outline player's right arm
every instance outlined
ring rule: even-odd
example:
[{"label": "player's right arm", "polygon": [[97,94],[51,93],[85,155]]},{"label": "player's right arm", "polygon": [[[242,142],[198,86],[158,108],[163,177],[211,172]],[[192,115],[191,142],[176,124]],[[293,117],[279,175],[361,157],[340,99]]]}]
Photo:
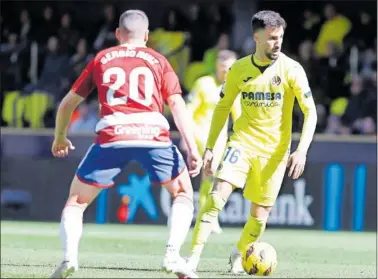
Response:
[{"label": "player's right arm", "polygon": [[93,75],[93,67],[94,61],[92,60],[86,67],[79,77],[75,82],[71,89],[68,93],[63,99],[59,105],[57,112],[56,119],[54,138],[52,149],[53,155],[57,157],[64,157],[68,155],[69,150],[73,150],[74,148],[71,142],[67,138],[67,132],[70,120],[74,111],[80,103],[84,101],[85,99],[94,88]]},{"label": "player's right arm", "polygon": [[221,99],[217,104],[215,109],[213,115],[206,148],[212,150],[214,147],[219,135],[223,128],[229,116],[232,105],[233,106],[234,102],[240,91],[239,90],[237,79],[237,76],[235,72],[235,67],[231,67],[227,75],[225,83],[220,94]]},{"label": "player's right arm", "polygon": [[201,157],[198,153],[197,145],[194,137],[193,122],[188,111],[184,100],[181,94],[181,89],[178,78],[176,74],[173,70],[169,63],[167,61],[163,75],[162,91],[163,97],[170,109],[175,123],[186,145],[188,153],[189,174],[194,177],[198,175],[202,166],[202,162]]},{"label": "player's right arm", "polygon": [[206,175],[213,176],[212,164],[213,156],[212,152],[219,135],[223,128],[229,116],[232,107],[240,91],[239,90],[237,79],[237,76],[235,72],[235,67],[231,67],[227,74],[226,81],[220,93],[221,98],[216,107],[213,114],[211,125],[204,155],[203,156],[203,162],[205,170]]},{"label": "player's right arm", "polygon": [[238,95],[235,100],[231,109],[231,116],[234,123],[241,115],[241,99],[240,95]]}]

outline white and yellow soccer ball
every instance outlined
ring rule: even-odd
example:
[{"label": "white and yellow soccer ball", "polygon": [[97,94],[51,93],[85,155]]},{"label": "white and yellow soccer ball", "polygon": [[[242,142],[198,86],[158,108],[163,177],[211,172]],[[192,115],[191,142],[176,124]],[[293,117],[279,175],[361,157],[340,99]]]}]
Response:
[{"label": "white and yellow soccer ball", "polygon": [[276,251],[273,246],[267,243],[263,242],[256,242],[248,245],[245,249],[242,255],[242,264],[244,269],[247,274],[251,275],[266,276],[271,275],[275,271],[277,264],[277,255]]}]

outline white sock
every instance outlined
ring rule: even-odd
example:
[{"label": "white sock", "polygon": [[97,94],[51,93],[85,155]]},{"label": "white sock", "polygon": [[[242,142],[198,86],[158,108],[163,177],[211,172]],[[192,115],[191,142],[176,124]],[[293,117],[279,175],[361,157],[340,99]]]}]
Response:
[{"label": "white sock", "polygon": [[175,199],[172,206],[169,220],[168,224],[169,230],[169,235],[167,245],[166,253],[172,253],[178,257],[180,249],[184,242],[190,228],[193,217],[193,210],[194,212],[193,201],[185,195],[179,195]]},{"label": "white sock", "polygon": [[83,229],[83,209],[78,206],[71,205],[64,207],[62,214],[60,226],[60,235],[63,246],[64,252],[64,261],[69,261],[77,265],[78,259],[78,254],[79,244]]}]

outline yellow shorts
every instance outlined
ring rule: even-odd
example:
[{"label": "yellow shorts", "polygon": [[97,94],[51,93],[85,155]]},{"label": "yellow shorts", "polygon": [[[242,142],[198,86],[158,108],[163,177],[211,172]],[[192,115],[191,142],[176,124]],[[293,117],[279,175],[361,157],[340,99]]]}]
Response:
[{"label": "yellow shorts", "polygon": [[229,142],[226,147],[225,151],[223,154],[222,161],[219,165],[215,177],[228,182],[238,188],[244,188],[244,197],[254,203],[264,206],[273,206],[275,202],[282,184],[285,173],[287,162],[287,160],[282,160],[257,156],[252,152],[240,147],[239,143],[233,142]]}]

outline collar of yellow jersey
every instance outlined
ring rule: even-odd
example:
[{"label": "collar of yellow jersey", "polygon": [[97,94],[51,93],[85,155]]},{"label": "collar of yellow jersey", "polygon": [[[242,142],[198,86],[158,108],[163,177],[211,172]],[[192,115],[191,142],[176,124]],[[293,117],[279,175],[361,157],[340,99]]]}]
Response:
[{"label": "collar of yellow jersey", "polygon": [[253,53],[251,56],[251,62],[255,67],[259,69],[262,74],[267,68],[268,68],[275,63],[276,60],[265,62],[262,61],[256,58],[256,57]]},{"label": "collar of yellow jersey", "polygon": [[252,54],[251,61],[252,59],[252,63],[258,65],[256,66],[264,67],[268,66],[274,63],[274,59],[273,61],[270,61],[264,62],[258,59],[255,55],[256,54]]}]

